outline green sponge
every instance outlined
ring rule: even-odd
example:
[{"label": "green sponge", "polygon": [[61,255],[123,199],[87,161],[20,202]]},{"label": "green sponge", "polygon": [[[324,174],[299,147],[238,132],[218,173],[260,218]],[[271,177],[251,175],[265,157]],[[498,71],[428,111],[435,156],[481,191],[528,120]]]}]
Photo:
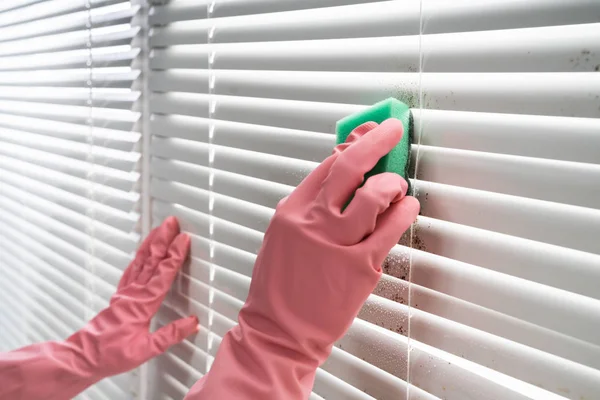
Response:
[{"label": "green sponge", "polygon": [[364,180],[368,179],[370,176],[385,172],[393,172],[398,174],[405,178],[409,185],[408,193],[411,193],[410,182],[408,178],[408,171],[410,159],[410,148],[412,140],[412,116],[408,105],[400,101],[393,98],[388,98],[361,112],[353,114],[342,119],[337,122],[336,127],[337,144],[344,143],[352,130],[364,123],[371,121],[375,122],[379,124],[389,118],[396,118],[402,122],[404,129],[404,133],[400,142],[386,155],[380,159],[373,169],[366,174]]}]

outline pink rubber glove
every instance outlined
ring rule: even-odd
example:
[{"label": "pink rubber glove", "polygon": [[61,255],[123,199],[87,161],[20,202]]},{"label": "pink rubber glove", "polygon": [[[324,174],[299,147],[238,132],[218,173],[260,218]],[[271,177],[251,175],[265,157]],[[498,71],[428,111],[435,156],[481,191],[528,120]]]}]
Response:
[{"label": "pink rubber glove", "polygon": [[189,253],[189,236],[180,233],[177,219],[170,217],[162,225],[151,232],[142,245],[133,261],[126,270],[120,282],[116,294],[110,299],[110,306],[102,311],[82,329],[62,342],[45,342],[0,355],[0,400],[68,400],[103,378],[131,370],[197,331],[198,323],[196,316],[176,321],[154,333],[149,333],[150,322],[166,295],[180,267]]},{"label": "pink rubber glove", "polygon": [[[378,126],[371,122],[358,127],[349,138],[350,142],[341,145],[286,198],[280,202],[264,238],[264,242],[255,264],[248,299],[239,314],[239,324],[224,336],[210,372],[195,384],[187,395],[186,400],[307,399],[313,386],[316,370],[328,357],[335,341],[343,336],[381,276],[381,263],[419,213],[419,203],[414,197],[403,197],[407,189],[407,182],[397,174],[385,173],[373,176],[358,190],[365,174],[399,142],[403,132],[401,122],[390,119]],[[355,190],[355,196],[345,210],[341,210]]]}]

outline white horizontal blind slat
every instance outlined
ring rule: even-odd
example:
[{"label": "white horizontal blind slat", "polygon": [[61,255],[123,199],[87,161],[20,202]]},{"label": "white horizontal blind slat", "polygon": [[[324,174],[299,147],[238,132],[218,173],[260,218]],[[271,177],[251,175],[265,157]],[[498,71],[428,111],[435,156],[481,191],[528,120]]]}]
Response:
[{"label": "white horizontal blind slat", "polygon": [[[51,136],[80,143],[86,143],[89,129],[84,125],[45,120],[45,119],[26,117],[8,114],[0,114],[0,125],[4,128],[17,129],[23,132],[26,128],[29,132]],[[94,143],[100,146],[112,149],[124,151],[133,151],[141,135],[136,132],[129,132],[97,127],[93,131]]]},{"label": "white horizontal blind slat", "polygon": [[[0,307],[0,329],[10,337],[0,339],[3,351],[37,341],[63,339],[75,331],[106,306],[135,250],[140,238],[137,232],[139,189],[139,143],[140,50],[138,13],[142,2],[125,0],[92,0],[88,2],[67,0],[9,0],[0,5],[0,236],[0,268],[7,283],[5,300]],[[100,381],[79,398],[104,399],[130,399],[133,380],[129,373]],[[20,328],[3,330],[11,322]]]},{"label": "white horizontal blind slat", "polygon": [[90,39],[93,46],[111,46],[122,45],[128,43],[139,33],[139,28],[135,27],[130,24],[121,24],[117,25],[91,29],[89,33],[85,30],[54,34],[33,38],[29,38],[0,43],[0,55],[5,56],[13,56],[19,54],[47,53],[51,51],[56,51],[78,49],[86,48],[86,44]]},{"label": "white horizontal blind slat", "polygon": [[[241,15],[267,13],[279,11],[287,11],[357,4],[382,1],[383,0],[307,0],[300,2],[293,0],[223,0],[213,5],[211,17],[236,16]],[[211,2],[204,0],[199,1],[189,0],[178,0],[162,5],[158,5],[152,10],[150,21],[153,24],[160,25],[176,21],[200,19],[207,18],[207,10]]]},{"label": "white horizontal blind slat", "polygon": [[88,11],[83,10],[40,20],[36,20],[0,28],[0,42],[35,36],[40,36],[51,33],[58,32],[65,32],[77,30],[85,30],[87,23],[94,27],[109,24],[115,24],[122,20],[130,19],[139,9],[139,7],[133,7],[124,2],[92,9],[88,16]]},{"label": "white horizontal blind slat", "polygon": [[[440,73],[427,73],[420,76],[422,89],[426,94],[426,105],[432,108],[512,113],[533,114],[546,114],[563,116],[592,117],[597,114],[600,101],[590,94],[600,92],[600,79],[596,73],[584,72],[577,74],[553,73],[529,73],[458,74]],[[368,104],[381,98],[411,94],[416,97],[418,81],[416,73],[380,73],[322,72],[234,71],[220,70],[214,72],[216,95],[260,97],[306,101],[321,101],[335,103]],[[161,72],[151,75],[151,83],[155,91],[191,92],[206,93],[208,88],[208,74],[204,72]],[[564,95],[570,99],[568,104],[563,103]],[[550,89],[547,85],[548,81],[554,82]],[[487,86],[485,91],[479,90],[483,85]]]},{"label": "white horizontal blind slat", "polygon": [[[417,1],[402,2],[386,1],[373,4],[364,4],[303,10],[295,12],[276,12],[228,18],[216,18],[187,21],[174,21],[162,27],[160,21],[152,33],[152,45],[159,47],[181,44],[206,44],[210,27],[215,27],[211,43],[262,42],[292,40],[302,40],[419,35],[420,5]],[[586,0],[578,0],[566,4],[558,0],[536,0],[531,2],[520,0],[507,8],[502,1],[479,2],[469,5],[469,0],[462,0],[455,5],[440,0],[424,2],[423,20],[428,22],[427,33],[442,33],[484,31],[498,29],[554,26],[598,22],[596,4]],[[469,23],[465,23],[465,15],[469,17],[476,13],[479,18],[466,18]],[[344,15],[343,19],[339,18],[340,13]]]},{"label": "white horizontal blind slat", "polygon": [[[379,38],[376,43],[366,38],[289,41],[275,41],[256,43],[234,43],[207,45],[177,45],[156,49],[150,57],[152,67],[158,70],[185,68],[207,68],[210,49],[215,50],[213,67],[226,70],[259,70],[395,72],[410,72],[419,69],[419,49],[415,36],[392,36]],[[570,68],[581,71],[592,71],[598,61],[597,49],[598,45],[589,32],[598,30],[598,24],[583,24],[552,27],[514,29],[507,31],[468,32],[464,33],[426,35],[422,39],[427,51],[427,67],[430,72],[560,72]],[[510,63],[507,56],[527,54],[526,63]],[[590,49],[590,55],[582,58],[580,47]],[[402,52],[390,52],[389,47],[402,48]]]}]

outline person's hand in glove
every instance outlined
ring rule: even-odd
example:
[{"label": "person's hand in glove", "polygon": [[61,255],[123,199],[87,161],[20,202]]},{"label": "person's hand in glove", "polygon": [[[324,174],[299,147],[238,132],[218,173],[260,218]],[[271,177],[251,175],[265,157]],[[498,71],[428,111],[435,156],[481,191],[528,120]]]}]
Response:
[{"label": "person's hand in glove", "polygon": [[[400,141],[403,131],[402,123],[390,118],[380,125],[370,122],[355,129],[353,133],[286,198],[280,202],[264,238],[263,244],[255,264],[248,299],[239,314],[238,324],[224,336],[209,373],[192,387],[185,400],[232,399],[290,400],[307,399],[313,386],[316,370],[328,357],[335,341],[343,336],[381,276],[381,265],[388,253],[416,218],[419,211],[419,201],[405,195],[408,184],[397,174],[385,173],[372,176],[359,188],[367,172]],[[351,203],[343,209],[354,193]]]},{"label": "person's hand in glove", "polygon": [[159,308],[189,251],[189,236],[179,233],[179,226],[176,218],[170,217],[164,221],[162,225],[151,232],[138,251],[134,260],[126,270],[108,307],[102,311],[84,327],[64,341],[39,343],[0,355],[0,400],[68,400],[103,378],[131,370],[197,331],[199,322],[194,316],[179,320],[153,333],[149,333],[150,321]]}]

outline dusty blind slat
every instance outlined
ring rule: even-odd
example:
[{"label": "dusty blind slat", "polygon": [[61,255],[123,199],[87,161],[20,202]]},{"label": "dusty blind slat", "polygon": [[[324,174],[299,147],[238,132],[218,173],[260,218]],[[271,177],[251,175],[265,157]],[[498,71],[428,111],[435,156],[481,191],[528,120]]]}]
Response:
[{"label": "dusty blind slat", "polygon": [[[0,351],[6,351],[39,341],[63,339],[81,327],[107,304],[138,243],[137,222],[139,141],[141,134],[138,128],[139,71],[137,67],[140,51],[136,37],[139,31],[138,12],[141,6],[133,1],[98,0],[84,1],[50,0],[7,0],[0,5],[0,268],[3,278],[0,284]],[[94,399],[130,399],[134,381],[129,373],[100,382],[80,397]]]},{"label": "dusty blind slat", "polygon": [[600,192],[596,183],[600,178],[600,2],[584,0],[448,1],[305,1],[233,0],[198,2],[181,0],[155,4],[150,13],[150,64],[151,192],[154,223],[175,214],[192,238],[192,262],[158,316],[159,325],[193,312],[200,316],[203,332],[178,346],[156,363],[156,398],[176,398],[208,370],[222,336],[233,326],[247,294],[254,260],[277,201],[290,192],[333,149],[335,121],[390,95],[411,104],[415,123],[411,177],[423,210],[413,230],[393,249],[384,266],[384,276],[349,331],[317,374],[313,398],[344,399],[415,399],[594,399],[600,392],[600,297],[596,284],[600,278]]}]

